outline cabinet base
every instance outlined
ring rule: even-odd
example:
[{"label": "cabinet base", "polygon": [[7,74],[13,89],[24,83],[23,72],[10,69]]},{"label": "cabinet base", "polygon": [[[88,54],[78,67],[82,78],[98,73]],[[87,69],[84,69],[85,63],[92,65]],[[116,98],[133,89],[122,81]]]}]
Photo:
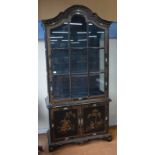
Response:
[{"label": "cabinet base", "polygon": [[64,141],[55,142],[51,142],[50,136],[50,132],[48,132],[48,144],[49,152],[53,151],[55,149],[65,144],[71,144],[69,143],[79,144],[81,145],[91,140],[97,139],[101,139],[109,142],[112,141],[112,135],[110,133],[95,135],[91,135],[78,138],[71,139]]}]

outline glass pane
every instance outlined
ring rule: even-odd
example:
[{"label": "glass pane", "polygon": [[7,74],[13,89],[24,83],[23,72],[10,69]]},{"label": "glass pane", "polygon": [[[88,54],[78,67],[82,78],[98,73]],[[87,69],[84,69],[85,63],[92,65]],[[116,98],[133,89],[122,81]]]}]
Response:
[{"label": "glass pane", "polygon": [[81,50],[83,49],[78,50],[80,49],[73,49],[75,50],[71,50],[71,73],[86,73],[87,71],[87,53],[86,49]]},{"label": "glass pane", "polygon": [[68,97],[70,97],[69,84],[69,76],[57,76],[59,75],[53,77],[53,93],[54,99],[70,98]]},{"label": "glass pane", "polygon": [[88,29],[89,33],[88,38],[88,46],[91,47],[104,47],[104,30],[99,28],[93,24],[92,23],[88,23]]},{"label": "glass pane", "polygon": [[88,54],[89,52],[88,56],[89,54],[89,72],[103,72],[104,70],[104,49],[88,49]]},{"label": "glass pane", "polygon": [[64,49],[60,50],[56,49],[58,50],[54,49],[56,50],[52,50],[52,66],[53,74],[64,74],[69,73],[69,52],[66,48],[66,50]]},{"label": "glass pane", "polygon": [[85,18],[82,16],[78,15],[74,15],[71,20],[70,27],[70,46],[73,47],[86,47],[87,45],[87,32]]},{"label": "glass pane", "polygon": [[88,96],[88,87],[87,78],[88,80],[87,76],[82,75],[80,76],[72,77],[71,81],[72,79],[71,84],[72,84],[71,91],[72,94],[71,95],[72,97],[77,98]]},{"label": "glass pane", "polygon": [[102,95],[104,92],[104,74],[100,74],[98,75],[91,75],[89,78],[89,88],[90,86],[89,90],[89,94],[92,95]]},{"label": "glass pane", "polygon": [[64,23],[62,26],[55,28],[50,31],[50,40],[51,48],[68,48],[68,27],[69,27],[67,23]]}]

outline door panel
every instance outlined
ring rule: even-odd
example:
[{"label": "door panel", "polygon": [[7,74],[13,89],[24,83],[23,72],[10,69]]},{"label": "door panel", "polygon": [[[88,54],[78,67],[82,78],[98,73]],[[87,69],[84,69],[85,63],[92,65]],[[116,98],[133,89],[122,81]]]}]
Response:
[{"label": "door panel", "polygon": [[102,104],[91,104],[83,106],[82,110],[83,116],[83,134],[90,134],[98,132],[102,132],[102,133],[106,131],[107,125],[107,123],[106,106]]},{"label": "door panel", "polygon": [[72,107],[64,107],[52,109],[53,127],[54,127],[52,131],[53,131],[53,139],[54,141],[59,140],[69,139],[69,137],[77,137],[79,134],[79,126],[78,122],[80,110],[79,106],[76,106]]}]

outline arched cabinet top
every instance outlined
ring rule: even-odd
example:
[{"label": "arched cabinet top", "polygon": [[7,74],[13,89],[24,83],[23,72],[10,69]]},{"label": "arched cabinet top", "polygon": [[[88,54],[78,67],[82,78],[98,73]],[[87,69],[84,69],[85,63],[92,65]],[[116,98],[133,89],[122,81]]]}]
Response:
[{"label": "arched cabinet top", "polygon": [[96,26],[107,28],[110,26],[111,22],[112,21],[108,21],[101,18],[95,13],[94,13],[88,8],[84,6],[80,5],[74,5],[70,7],[63,12],[61,12],[55,17],[50,19],[44,20],[43,21],[44,25],[46,26],[50,25],[48,26],[56,27],[61,25],[65,22],[71,21],[69,20],[73,17],[72,16],[76,15],[80,15],[84,16],[84,17],[86,20],[86,22],[91,22],[95,24]]}]

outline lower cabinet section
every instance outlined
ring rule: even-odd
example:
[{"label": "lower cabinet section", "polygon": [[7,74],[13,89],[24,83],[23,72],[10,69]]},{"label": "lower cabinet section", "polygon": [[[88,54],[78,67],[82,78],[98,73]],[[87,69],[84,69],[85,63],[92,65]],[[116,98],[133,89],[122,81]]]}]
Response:
[{"label": "lower cabinet section", "polygon": [[100,138],[104,139],[111,140],[111,136],[108,132],[108,120],[109,116],[108,111],[108,104],[104,103],[93,103],[89,104],[85,104],[73,106],[67,106],[53,107],[49,108],[50,125],[49,138],[50,139],[49,146],[50,147],[58,146],[63,144],[75,142],[78,143],[92,139]]}]

